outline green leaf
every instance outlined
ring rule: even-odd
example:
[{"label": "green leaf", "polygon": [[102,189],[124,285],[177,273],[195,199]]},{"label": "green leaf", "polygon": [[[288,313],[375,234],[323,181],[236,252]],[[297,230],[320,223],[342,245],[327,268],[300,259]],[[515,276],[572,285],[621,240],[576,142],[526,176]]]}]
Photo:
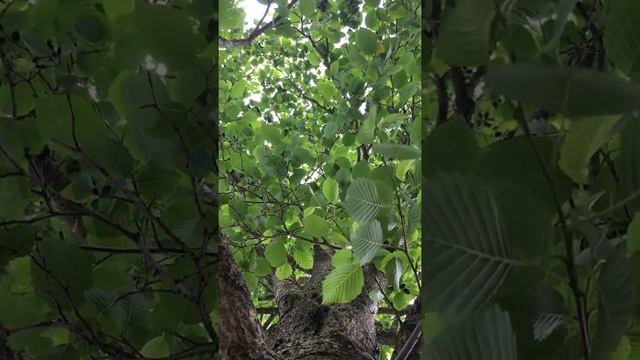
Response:
[{"label": "green leaf", "polygon": [[628,337],[624,336],[619,343],[617,348],[608,358],[608,360],[629,360],[631,355],[632,348]]},{"label": "green leaf", "polygon": [[403,264],[404,254],[396,251],[396,252],[387,255],[382,263],[382,267],[389,282],[393,284],[395,291],[400,291],[400,280],[402,276],[404,263]]},{"label": "green leaf", "polygon": [[574,121],[562,145],[560,156],[560,166],[565,173],[572,178],[575,182],[584,184],[587,180],[587,167],[590,157],[608,140],[610,132],[617,122],[618,118],[609,118],[594,117]]},{"label": "green leaf", "polygon": [[564,298],[555,288],[544,286],[537,290],[532,308],[531,317],[533,320],[533,339],[537,341],[543,341],[548,338],[552,333],[567,321],[569,314]]},{"label": "green leaf", "polygon": [[3,266],[12,259],[30,254],[35,241],[35,235],[28,225],[16,225],[18,226],[6,227],[0,227],[0,270],[2,270]]},{"label": "green leaf", "polygon": [[554,31],[553,36],[549,43],[545,47],[546,51],[550,49],[555,48],[563,33],[566,25],[573,10],[577,0],[559,0],[556,11],[556,17],[554,23]]},{"label": "green leaf", "polygon": [[469,129],[463,119],[456,119],[447,122],[438,127],[430,134],[425,138],[423,149],[425,154],[429,154],[422,160],[424,177],[434,175],[438,172],[455,172],[466,173],[472,170],[479,158],[481,153],[481,149],[477,142],[473,131]]},{"label": "green leaf", "polygon": [[400,122],[405,121],[407,117],[407,114],[403,113],[393,113],[388,115],[387,115],[383,118],[381,122],[382,124],[386,124]]},{"label": "green leaf", "polygon": [[398,106],[402,106],[406,104],[406,103],[415,93],[419,92],[420,88],[417,84],[409,82],[401,87],[399,90],[398,102]]},{"label": "green leaf", "polygon": [[373,144],[372,150],[377,153],[389,158],[400,160],[419,159],[421,156],[421,150],[412,146],[400,144]]},{"label": "green leaf", "polygon": [[629,344],[631,348],[631,352],[629,360],[637,360],[640,355],[640,326],[636,320],[633,325],[629,331],[628,336]]},{"label": "green leaf", "polygon": [[553,209],[546,207],[539,197],[535,195],[529,187],[515,184],[509,180],[492,178],[484,181],[492,191],[501,214],[513,256],[519,259],[526,259],[532,262],[540,261],[546,257],[551,244],[550,238],[554,237],[554,226],[556,213]]},{"label": "green leaf", "polygon": [[634,310],[634,289],[630,272],[629,261],[625,252],[614,248],[611,244],[607,243],[599,251],[604,261],[598,280],[598,317],[595,334],[592,345],[592,360],[606,360],[609,354],[616,349],[623,335],[627,332]]},{"label": "green leaf", "polygon": [[376,127],[376,116],[377,110],[375,105],[373,105],[364,121],[361,124],[359,128],[357,133],[356,138],[361,144],[371,144],[374,139]]},{"label": "green leaf", "polygon": [[337,182],[333,179],[331,178],[327,178],[323,183],[322,187],[322,191],[324,195],[330,203],[337,203],[339,200],[339,190]]},{"label": "green leaf", "polygon": [[328,223],[325,219],[317,215],[308,215],[303,218],[303,223],[305,231],[309,233],[311,236],[318,237],[322,237],[328,235],[330,230]]},{"label": "green leaf", "polygon": [[[93,160],[99,162],[105,169],[114,174],[126,177],[131,176],[135,164],[134,160],[126,147],[121,143],[111,139],[106,139],[103,141],[94,141],[83,146],[83,150],[92,157]],[[145,188],[143,192],[148,192]]]},{"label": "green leaf", "polygon": [[330,121],[325,126],[322,132],[322,137],[323,135],[325,139],[332,139],[336,136],[336,131],[338,131],[338,125],[339,124],[334,121]]},{"label": "green leaf", "polygon": [[345,264],[349,263],[353,263],[354,261],[353,253],[351,249],[340,249],[335,252],[332,258],[332,266],[337,268],[338,267]]},{"label": "green leaf", "polygon": [[337,75],[340,68],[339,62],[333,62],[332,64],[331,62],[330,71],[331,75],[335,76],[336,75]]},{"label": "green leaf", "polygon": [[426,183],[425,200],[423,204],[425,253],[429,255],[430,261],[424,263],[424,286],[430,295],[425,299],[425,310],[438,312],[444,320],[473,313],[489,303],[516,261],[512,259],[510,246],[501,214],[493,194],[489,189],[475,178],[457,175],[441,174],[433,177]]},{"label": "green leaf", "polygon": [[254,271],[257,276],[266,276],[270,274],[271,274],[271,267],[269,261],[262,257],[258,257],[256,260],[256,267]]},{"label": "green leaf", "polygon": [[293,254],[294,261],[303,269],[312,269],[314,261],[313,254],[313,245],[306,241],[301,241],[299,240],[294,243]]},{"label": "green leaf", "polygon": [[7,327],[19,327],[35,323],[47,315],[51,311],[42,297],[36,296],[33,292],[32,280],[30,271],[31,266],[35,266],[28,257],[21,257],[13,260],[6,266],[6,272],[0,271],[0,307],[3,309],[11,309],[11,311],[6,311],[0,312],[0,322]]},{"label": "green leaf", "polygon": [[365,223],[374,219],[375,219],[379,211],[385,207],[377,191],[376,183],[372,180],[364,178],[358,178],[353,181],[347,190],[345,201],[346,208],[350,216],[356,221],[360,223]]},{"label": "green leaf", "polygon": [[362,224],[351,234],[351,242],[354,254],[361,264],[364,265],[370,262],[376,255],[378,251],[382,246],[384,241],[382,231],[380,224],[376,219]]},{"label": "green leaf", "polygon": [[475,66],[486,65],[489,59],[491,27],[495,13],[494,4],[492,0],[458,0],[454,8],[448,8],[444,15],[436,48],[436,53],[439,58],[450,65],[469,66]]},{"label": "green leaf", "polygon": [[239,79],[233,86],[230,91],[230,95],[235,98],[241,98],[244,93],[245,89],[246,89],[247,83],[244,79]]},{"label": "green leaf", "polygon": [[37,356],[37,360],[78,360],[80,359],[74,347],[69,344],[64,344],[56,346],[49,348],[44,348],[38,349]]},{"label": "green leaf", "polygon": [[358,263],[346,263],[333,269],[325,278],[322,283],[322,288],[323,304],[336,304],[347,303],[355,299],[362,291],[364,284],[364,276],[362,268]]},{"label": "green leaf", "polygon": [[401,160],[403,161],[399,161],[398,166],[396,169],[395,174],[396,178],[402,181],[403,181],[407,172],[412,169],[413,164],[414,165],[415,161],[413,160]]},{"label": "green leaf", "polygon": [[523,64],[500,67],[490,67],[486,79],[489,86],[495,93],[502,94],[514,99],[523,101],[530,105],[542,108],[569,116],[579,117],[584,116],[612,115],[631,112],[640,109],[640,87],[610,74],[589,69],[542,65]]},{"label": "green leaf", "polygon": [[627,231],[627,241],[628,253],[632,254],[637,251],[640,251],[640,212],[636,212],[631,223],[629,225]]},{"label": "green leaf", "polygon": [[155,200],[169,195],[176,190],[175,185],[179,180],[179,175],[173,171],[168,171],[152,167],[147,167],[138,172],[136,178],[137,183],[140,190],[140,194],[145,198]]},{"label": "green leaf", "polygon": [[633,118],[627,118],[621,130],[620,143],[620,156],[618,160],[618,164],[621,194],[627,199],[636,199],[630,206],[639,211],[638,198],[640,192],[640,123],[639,119]]},{"label": "green leaf", "polygon": [[47,289],[50,284],[59,284],[56,282],[48,281],[43,278],[52,276],[58,279],[61,285],[70,288],[75,291],[83,291],[89,289],[93,285],[92,269],[93,261],[92,256],[84,251],[57,238],[49,238],[38,243],[41,256],[40,261],[46,262],[48,270],[45,275],[41,269],[36,266],[32,266],[32,271],[34,271],[36,280],[41,288]]},{"label": "green leaf", "polygon": [[315,66],[320,64],[322,61],[322,60],[319,54],[315,50],[311,50],[309,53],[308,60],[310,64]]},{"label": "green leaf", "polygon": [[278,267],[287,262],[287,251],[282,241],[278,241],[271,242],[266,246],[265,251],[265,257],[273,267]]},{"label": "green leaf", "polygon": [[101,41],[105,37],[106,33],[106,28],[104,23],[102,19],[96,14],[82,14],[77,20],[75,26],[76,31],[84,38],[89,41],[93,43]]},{"label": "green leaf", "polygon": [[365,21],[366,26],[370,29],[375,29],[378,27],[378,23],[379,23],[375,12],[373,11],[371,11],[366,14]]},{"label": "green leaf", "polygon": [[555,201],[549,187],[548,181],[541,170],[538,160],[538,155],[551,177],[557,198],[562,203],[569,199],[571,187],[571,181],[559,168],[557,156],[557,143],[549,137],[533,137],[530,142],[525,136],[521,136],[492,144],[482,155],[476,165],[474,173],[481,177],[489,179],[494,178],[502,178],[515,184],[529,189],[540,201],[544,205],[555,212]]},{"label": "green leaf", "polygon": [[377,35],[370,30],[363,28],[359,28],[355,33],[355,38],[356,44],[364,54],[373,55],[376,53],[377,45]]},{"label": "green leaf", "polygon": [[311,18],[315,15],[316,7],[316,0],[300,0],[300,4],[299,5],[301,13],[306,17]]},{"label": "green leaf", "polygon": [[221,30],[243,29],[242,28],[245,16],[244,10],[235,6],[236,0],[221,0],[219,4],[219,15],[220,23],[219,25]]},{"label": "green leaf", "polygon": [[144,356],[148,358],[161,358],[168,357],[170,354],[169,348],[167,343],[163,336],[159,336],[152,339],[144,345],[140,352]]},{"label": "green leaf", "polygon": [[640,14],[640,3],[632,0],[617,0],[609,2],[605,24],[607,31],[604,32],[604,43],[607,55],[615,64],[619,68],[626,73],[637,73],[640,69],[640,53],[638,49],[640,45],[640,25],[636,20]]},{"label": "green leaf", "polygon": [[333,82],[326,80],[322,81],[319,81],[319,82],[316,89],[317,89],[318,93],[322,95],[323,98],[327,100],[331,100],[333,97],[337,95],[338,91]]},{"label": "green leaf", "polygon": [[[135,10],[130,16],[132,21],[124,26],[116,27],[118,35],[115,40],[115,51],[117,61],[132,67],[137,67],[144,61],[147,54],[151,55],[157,62],[166,64],[169,69],[174,70],[184,68],[193,63],[197,53],[201,50],[204,41],[195,33],[196,29],[188,16],[184,16],[183,10],[168,6],[160,6],[147,4],[143,2],[137,2]],[[219,18],[225,22],[233,18],[231,14],[227,17],[222,16]]]},{"label": "green leaf", "polygon": [[283,280],[290,277],[293,273],[293,269],[291,265],[288,263],[284,263],[276,269],[276,273],[275,271],[276,276],[279,280]]},{"label": "green leaf", "polygon": [[71,140],[71,135],[70,116],[67,104],[63,96],[49,96],[36,99],[36,110],[38,126],[43,136],[48,138],[52,137],[63,140]]},{"label": "green leaf", "polygon": [[105,9],[106,13],[111,17],[115,17],[123,15],[130,13],[134,10],[135,6],[135,0],[102,0],[102,4]]},{"label": "green leaf", "polygon": [[407,236],[411,236],[419,227],[421,224],[421,210],[417,200],[413,200],[415,201],[411,201],[407,213]]},{"label": "green leaf", "polygon": [[346,244],[349,242],[348,241],[344,235],[338,232],[334,232],[327,238],[334,244]]},{"label": "green leaf", "polygon": [[518,355],[516,338],[511,326],[510,316],[496,305],[490,305],[456,325],[447,329],[436,337],[427,347],[425,359],[434,360],[518,360]]}]

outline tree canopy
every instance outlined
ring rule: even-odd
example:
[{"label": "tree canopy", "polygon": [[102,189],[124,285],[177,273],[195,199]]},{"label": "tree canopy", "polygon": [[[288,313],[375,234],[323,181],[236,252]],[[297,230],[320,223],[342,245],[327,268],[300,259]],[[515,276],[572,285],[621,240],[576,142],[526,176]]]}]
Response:
[{"label": "tree canopy", "polygon": [[213,1],[62,0],[16,1],[0,2],[0,293],[0,359],[209,359],[217,350],[216,318],[217,288],[214,275],[217,241],[215,122],[217,26]]},{"label": "tree canopy", "polygon": [[[265,328],[273,328],[283,313],[271,311],[278,305],[277,284],[291,279],[298,283],[313,282],[313,273],[322,266],[320,251],[329,252],[329,269],[319,282],[319,304],[329,305],[349,303],[361,296],[370,297],[382,311],[376,317],[378,332],[390,334],[399,330],[420,291],[421,262],[420,187],[421,98],[420,85],[420,3],[416,1],[311,1],[264,1],[266,18],[243,29],[243,10],[232,2],[221,4],[220,63],[220,202],[220,224],[224,239],[239,266],[258,313],[258,320]],[[368,267],[384,275],[374,287],[368,286]],[[381,350],[384,359],[401,343],[392,338]]]}]

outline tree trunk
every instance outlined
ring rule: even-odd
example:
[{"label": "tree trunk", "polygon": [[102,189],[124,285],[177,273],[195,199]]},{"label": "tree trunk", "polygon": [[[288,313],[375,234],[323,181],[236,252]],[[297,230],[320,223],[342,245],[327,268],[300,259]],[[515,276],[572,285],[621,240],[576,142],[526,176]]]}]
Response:
[{"label": "tree trunk", "polygon": [[219,308],[220,319],[219,332],[219,360],[243,359],[270,360],[279,358],[270,351],[265,343],[263,330],[258,321],[255,309],[252,304],[250,294],[243,280],[242,275],[226,245],[222,241],[218,248],[219,258],[218,278],[220,295]]},{"label": "tree trunk", "polygon": [[377,359],[378,345],[376,340],[375,317],[378,308],[377,303],[368,296],[369,292],[377,288],[376,280],[382,284],[383,278],[373,267],[365,267],[365,288],[361,295],[348,304],[332,305],[322,305],[321,285],[325,275],[331,270],[331,254],[315,246],[314,253],[314,266],[311,277],[300,283],[288,279],[284,281],[274,280],[277,305],[279,310],[280,320],[268,333],[267,343],[277,353],[288,359],[313,360],[328,359],[341,359],[366,360]]},{"label": "tree trunk", "polygon": [[362,293],[352,302],[345,304],[322,305],[321,282],[331,269],[331,253],[316,246],[314,250],[314,265],[310,277],[296,281],[292,279],[278,280],[274,277],[271,282],[280,317],[279,323],[264,331],[257,320],[256,312],[251,302],[251,298],[238,268],[225,245],[220,244],[220,267],[218,272],[220,288],[220,359],[251,359],[342,360],[377,360],[379,352],[375,323],[378,304],[370,298],[369,293],[386,284],[383,274],[379,272],[371,265],[365,267],[365,285]]}]

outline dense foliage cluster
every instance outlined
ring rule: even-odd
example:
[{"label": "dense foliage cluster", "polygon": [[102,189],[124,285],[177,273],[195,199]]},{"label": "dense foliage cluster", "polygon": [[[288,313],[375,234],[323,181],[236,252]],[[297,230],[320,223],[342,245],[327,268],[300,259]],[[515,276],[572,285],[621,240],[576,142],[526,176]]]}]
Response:
[{"label": "dense foliage cluster", "polygon": [[639,131],[640,87],[636,86],[640,35],[636,19],[640,12],[640,2],[624,0],[600,1],[536,0],[514,1],[470,0],[447,1],[427,0],[425,6],[423,58],[425,87],[423,126],[428,133],[423,150],[424,287],[423,315],[424,357],[430,359],[637,359],[640,355],[640,303],[637,296],[640,282],[639,223],[640,166]]},{"label": "dense foliage cluster", "polygon": [[[376,318],[382,328],[397,331],[405,316],[404,310],[414,302],[420,291],[421,254],[420,239],[420,159],[421,123],[419,2],[411,0],[323,1],[308,0],[286,4],[282,1],[261,1],[267,8],[275,8],[264,21],[243,32],[242,10],[229,3],[221,27],[224,48],[220,49],[220,118],[221,196],[220,225],[243,275],[265,327],[278,321],[267,309],[276,305],[270,278],[304,280],[314,269],[314,248],[327,249],[332,255],[333,270],[323,279],[321,299],[322,304],[349,303],[363,292],[365,268],[370,264],[387,276],[369,295],[387,311]],[[262,32],[271,16],[280,20]],[[245,39],[253,39],[245,47]]]},{"label": "dense foliage cluster", "polygon": [[136,358],[209,359],[216,351],[215,313],[217,298],[214,270],[217,224],[215,201],[215,101],[217,34],[213,3],[205,0],[186,1],[86,0],[1,1],[0,6],[0,359],[132,359]]}]

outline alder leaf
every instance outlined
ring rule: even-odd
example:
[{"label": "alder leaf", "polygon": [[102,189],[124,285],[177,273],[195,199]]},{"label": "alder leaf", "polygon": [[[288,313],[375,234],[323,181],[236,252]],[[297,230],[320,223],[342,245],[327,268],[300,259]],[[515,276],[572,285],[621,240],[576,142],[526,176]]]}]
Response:
[{"label": "alder leaf", "polygon": [[347,303],[355,299],[362,291],[364,284],[364,276],[362,268],[358,263],[349,262],[338,266],[331,271],[323,280],[322,287],[323,304],[336,304]]}]

